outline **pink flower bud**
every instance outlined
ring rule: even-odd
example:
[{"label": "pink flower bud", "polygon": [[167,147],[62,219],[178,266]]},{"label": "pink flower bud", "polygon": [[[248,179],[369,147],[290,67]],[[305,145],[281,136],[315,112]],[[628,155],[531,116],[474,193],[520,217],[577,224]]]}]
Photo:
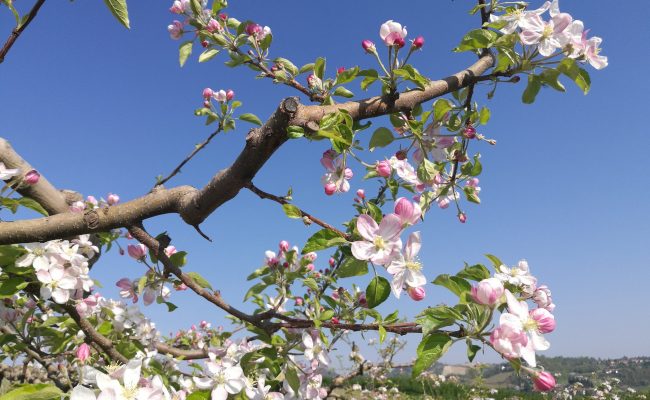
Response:
[{"label": "pink flower bud", "polygon": [[478,304],[487,305],[491,307],[499,303],[504,293],[504,287],[501,281],[495,278],[489,278],[481,281],[475,286],[472,287],[471,291],[471,295],[474,301],[478,303]]},{"label": "pink flower bud", "polygon": [[315,267],[314,264],[309,264],[305,267],[310,271],[314,271]]},{"label": "pink flower bud", "polygon": [[546,285],[540,285],[535,291],[533,295],[533,300],[540,308],[544,308],[550,311],[554,311],[548,307],[554,306],[552,302],[551,292]]},{"label": "pink flower bud", "polygon": [[295,300],[295,305],[298,306],[302,306],[303,304],[303,298],[299,297],[298,296]]},{"label": "pink flower bud", "polygon": [[424,43],[424,37],[422,36],[417,36],[413,41],[413,46],[415,49],[419,49],[423,47]]},{"label": "pink flower bud", "polygon": [[112,193],[109,193],[107,197],[107,203],[110,205],[114,205],[118,203],[120,199],[121,198],[117,195]]},{"label": "pink flower bud", "polygon": [[408,287],[407,292],[410,298],[414,300],[415,301],[420,301],[424,299],[426,295],[424,287]]},{"label": "pink flower bud", "polygon": [[478,187],[479,183],[479,179],[477,178],[471,178],[467,180],[466,185],[472,187]]},{"label": "pink flower bud", "polygon": [[545,392],[552,390],[556,385],[556,381],[553,375],[545,371],[543,371],[534,375],[532,378],[535,390]]},{"label": "pink flower bud", "polygon": [[336,300],[339,300],[340,297],[338,291],[333,291],[331,295],[332,298]]},{"label": "pink flower bud", "polygon": [[395,203],[394,209],[394,213],[399,216],[401,220],[403,225],[412,225],[418,222],[420,218],[421,214],[421,210],[418,204],[415,204],[406,198],[403,197],[398,199]]},{"label": "pink flower bud", "polygon": [[183,291],[188,289],[188,287],[183,283],[181,283],[176,286],[175,285],[175,290],[179,291]]},{"label": "pink flower bud", "polygon": [[76,358],[82,363],[84,363],[90,356],[90,348],[88,344],[84,343],[82,343],[77,349],[76,354]]},{"label": "pink flower bud", "polygon": [[146,257],[147,249],[145,245],[141,244],[134,244],[136,245],[130,244],[127,249],[129,256],[137,260],[140,260]]},{"label": "pink flower bud", "polygon": [[365,197],[365,191],[362,189],[358,189],[356,193],[356,194],[360,199],[364,199]]},{"label": "pink flower bud", "polygon": [[339,67],[337,70],[337,74],[340,74],[345,71],[345,67]]},{"label": "pink flower bud", "polygon": [[251,36],[260,34],[263,30],[263,29],[260,25],[253,23],[251,23],[246,26],[245,30],[248,35],[252,35]]},{"label": "pink flower bud", "polygon": [[371,41],[366,39],[362,41],[362,48],[368,53],[374,53],[376,52],[376,48],[374,43]]},{"label": "pink flower bud", "polygon": [[358,301],[360,306],[366,308],[368,306],[366,297],[365,292],[360,292],[359,295]]},{"label": "pink flower bud", "polygon": [[279,243],[279,247],[280,251],[285,252],[289,250],[290,244],[286,241],[284,240]]},{"label": "pink flower bud", "polygon": [[90,195],[88,195],[86,201],[96,207],[98,206],[98,202],[96,198],[94,196]]},{"label": "pink flower bud", "polygon": [[382,177],[389,177],[392,171],[389,161],[385,160],[381,161],[377,163],[375,168],[378,175]]},{"label": "pink flower bud", "polygon": [[311,262],[315,261],[317,258],[317,253],[313,252],[310,252],[304,255],[304,259],[305,259]]},{"label": "pink flower bud", "polygon": [[201,45],[203,48],[207,48],[209,46],[209,42],[207,40],[203,40],[201,41]]},{"label": "pink flower bud", "polygon": [[226,92],[226,97],[227,101],[228,101],[232,100],[235,96],[235,92],[231,89],[228,89]]},{"label": "pink flower bud", "polygon": [[476,130],[472,125],[468,125],[464,128],[463,132],[463,136],[468,139],[472,139],[476,137]]},{"label": "pink flower bud", "polygon": [[224,21],[228,20],[228,15],[225,13],[220,13],[219,16],[220,19]]},{"label": "pink flower bud", "polygon": [[396,37],[393,41],[393,45],[397,47],[397,48],[401,48],[404,47],[405,43],[405,40],[401,37]]},{"label": "pink flower bud", "polygon": [[461,223],[465,223],[467,219],[466,214],[461,212],[461,213],[458,214],[458,218]]},{"label": "pink flower bud", "polygon": [[169,246],[164,249],[164,253],[165,253],[167,257],[170,257],[177,252],[177,248],[176,250],[175,246]]},{"label": "pink flower bud", "polygon": [[329,196],[332,195],[336,192],[336,185],[333,183],[328,183],[324,186],[325,194]]},{"label": "pink flower bud", "polygon": [[80,213],[84,211],[86,207],[85,203],[82,201],[76,201],[70,205],[70,211],[76,213]]},{"label": "pink flower bud", "polygon": [[211,18],[207,25],[206,26],[206,30],[207,30],[212,33],[215,32],[221,31],[223,29],[222,28],[218,21],[214,19]]},{"label": "pink flower bud", "polygon": [[538,308],[529,312],[530,318],[534,320],[537,324],[537,328],[540,333],[549,333],[553,331],[556,327],[556,323],[553,315],[547,310],[543,308]]},{"label": "pink flower bud", "polygon": [[167,27],[167,28],[171,38],[175,40],[176,40],[180,39],[183,35],[183,30],[184,26],[182,22],[175,20]]},{"label": "pink flower bud", "polygon": [[339,324],[340,322],[338,318],[336,317],[332,317],[331,320],[332,323],[335,324]]},{"label": "pink flower bud", "polygon": [[24,182],[30,185],[34,185],[35,184],[39,181],[40,177],[40,173],[38,171],[34,170],[30,170],[30,171],[26,173],[24,178]]},{"label": "pink flower bud", "polygon": [[133,286],[132,283],[132,281],[128,278],[124,277],[126,278],[122,278],[116,282],[116,286],[124,290],[131,290]]},{"label": "pink flower bud", "polygon": [[210,325],[207,321],[203,320],[200,323],[201,328],[205,328],[204,329]]}]

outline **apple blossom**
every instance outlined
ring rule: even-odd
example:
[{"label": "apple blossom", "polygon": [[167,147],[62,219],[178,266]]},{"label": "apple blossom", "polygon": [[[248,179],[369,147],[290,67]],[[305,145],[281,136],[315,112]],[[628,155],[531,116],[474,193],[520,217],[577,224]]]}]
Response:
[{"label": "apple blossom", "polygon": [[497,273],[493,276],[505,283],[508,283],[517,286],[532,286],[536,284],[537,279],[530,274],[528,264],[526,260],[520,260],[516,266],[509,268],[504,265],[497,267]]},{"label": "apple blossom", "polygon": [[241,367],[226,361],[216,361],[212,360],[205,363],[207,367],[210,377],[194,377],[194,382],[199,389],[211,389],[211,400],[226,400],[230,394],[236,394],[242,391],[245,387],[245,379],[243,371]]},{"label": "apple blossom", "polygon": [[539,15],[535,14],[530,14],[525,18],[521,24],[522,30],[520,37],[522,43],[528,45],[537,45],[539,54],[546,57],[551,55],[553,51],[561,47],[560,38],[563,31],[571,22],[569,14],[560,14],[547,22],[543,21]]},{"label": "apple blossom", "polygon": [[359,233],[364,240],[353,242],[351,248],[353,256],[360,260],[368,260],[374,263],[384,265],[389,263],[394,256],[394,253],[399,251],[402,245],[399,235],[402,229],[401,219],[396,214],[389,214],[384,217],[379,226],[369,215],[363,214],[357,218],[356,226]]},{"label": "apple blossom", "polygon": [[[402,25],[392,20],[388,20],[383,24],[381,25],[379,33],[381,38],[387,46],[391,46],[396,45],[400,47],[404,45],[404,41],[407,35],[406,27],[402,27]],[[399,45],[401,42],[401,46]]]},{"label": "apple blossom", "polygon": [[538,307],[546,309],[551,312],[554,310],[555,306],[552,301],[551,292],[546,285],[542,285],[537,288],[533,294],[532,299],[537,305]]},{"label": "apple blossom", "polygon": [[337,158],[333,159],[324,156],[321,160],[321,162],[327,171],[320,180],[324,188],[327,195],[330,195],[336,193],[344,193],[350,190],[350,185],[348,181],[353,177],[353,173],[351,169],[346,167],[343,158]]},{"label": "apple blossom", "polygon": [[71,212],[80,213],[84,211],[86,207],[86,204],[82,201],[75,201],[69,207]]},{"label": "apple blossom", "polygon": [[330,362],[326,347],[322,342],[318,336],[313,335],[306,331],[304,331],[302,335],[302,342],[305,348],[304,354],[307,359],[311,361],[315,361],[327,366]]},{"label": "apple blossom", "polygon": [[79,345],[76,351],[76,356],[79,361],[83,363],[90,357],[90,346],[86,343],[81,343],[83,344]]},{"label": "apple blossom", "polygon": [[138,296],[136,292],[137,286],[137,282],[132,281],[128,278],[122,278],[116,282],[116,286],[121,289],[119,292],[120,298],[131,299],[134,304],[138,301]]},{"label": "apple blossom", "polygon": [[5,164],[1,162],[0,163],[0,180],[7,180],[16,176],[19,174],[19,169],[10,169],[6,168]]},{"label": "apple blossom", "polygon": [[532,15],[540,15],[547,11],[551,6],[551,1],[546,1],[541,7],[536,10],[526,11],[522,8],[514,7],[507,13],[499,16],[492,14],[490,16],[490,23],[506,22],[506,24],[499,30],[506,34],[513,33],[525,20],[527,18]]},{"label": "apple blossom", "polygon": [[206,30],[211,33],[218,32],[222,31],[223,29],[220,23],[216,20],[212,18],[211,18],[206,26]]},{"label": "apple blossom", "polygon": [[74,290],[77,284],[77,280],[73,277],[67,274],[63,266],[57,265],[52,265],[47,269],[39,270],[36,275],[38,279],[41,282],[40,295],[45,300],[52,298],[57,304],[65,304],[70,298],[71,291]]},{"label": "apple blossom", "polygon": [[419,204],[411,202],[411,201],[403,197],[396,200],[394,208],[394,213],[399,216],[401,220],[404,227],[408,226],[413,225],[419,222],[422,214]]},{"label": "apple blossom", "polygon": [[227,95],[225,91],[224,90],[220,90],[213,93],[213,98],[217,101],[221,103],[225,103],[227,100]]},{"label": "apple blossom", "polygon": [[375,169],[378,175],[385,178],[390,176],[392,171],[392,169],[389,161],[383,160],[376,163]]},{"label": "apple blossom", "polygon": [[592,37],[586,41],[584,56],[591,66],[598,70],[605,68],[608,64],[608,57],[599,55],[601,50],[600,45],[602,43],[602,39],[599,37]]},{"label": "apple blossom", "polygon": [[531,319],[535,322],[537,326],[537,330],[541,333],[548,333],[552,332],[555,328],[556,324],[554,317],[549,311],[543,308],[536,308],[538,309],[531,310],[529,314]]},{"label": "apple blossom", "polygon": [[504,292],[504,288],[502,282],[496,278],[488,278],[481,281],[471,289],[471,295],[474,301],[480,304],[487,305],[492,307],[500,303]]},{"label": "apple blossom", "polygon": [[180,39],[183,35],[184,31],[183,30],[184,26],[183,23],[177,20],[174,20],[167,28],[171,38],[175,40],[176,40]]},{"label": "apple blossom", "polygon": [[427,281],[422,272],[422,265],[417,257],[421,247],[420,232],[413,232],[408,238],[404,253],[399,253],[387,267],[387,272],[394,276],[391,285],[391,289],[398,300],[404,287],[405,286],[415,288],[425,285]]},{"label": "apple blossom", "polygon": [[127,248],[129,256],[137,260],[141,260],[145,258],[147,253],[147,249],[145,245],[143,244],[130,244]]}]

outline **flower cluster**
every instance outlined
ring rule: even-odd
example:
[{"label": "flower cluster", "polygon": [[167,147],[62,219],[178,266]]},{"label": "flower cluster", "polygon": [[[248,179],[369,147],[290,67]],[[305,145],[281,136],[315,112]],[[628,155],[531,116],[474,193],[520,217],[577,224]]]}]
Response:
[{"label": "flower cluster", "polygon": [[89,235],[83,235],[71,241],[63,240],[56,240],[43,243],[33,243],[24,245],[26,252],[15,264],[19,267],[33,267],[36,273],[36,277],[41,284],[40,295],[44,300],[51,299],[58,304],[65,304],[70,298],[79,299],[83,296],[83,292],[89,292],[92,288],[94,283],[89,277],[88,261],[98,252],[98,248],[89,240]]},{"label": "flower cluster", "polygon": [[421,211],[419,205],[401,197],[395,203],[394,212],[384,216],[379,225],[370,215],[362,214],[357,218],[356,227],[359,234],[363,240],[352,242],[351,250],[354,257],[360,260],[366,260],[386,267],[388,273],[394,276],[390,288],[398,299],[405,288],[413,300],[422,300],[425,295],[423,287],[426,283],[426,279],[422,271],[422,265],[417,256],[421,247],[420,231],[411,233],[403,250],[400,235],[404,228],[412,225],[418,222],[421,216]]},{"label": "flower cluster", "polygon": [[[564,53],[569,57],[583,62],[587,62],[596,69],[605,68],[608,64],[608,58],[600,55],[602,39],[598,37],[587,38],[588,30],[585,30],[583,22],[579,20],[574,20],[570,14],[560,12],[558,0],[546,1],[543,6],[535,10],[527,11],[518,7],[503,15],[491,15],[491,22],[503,24],[500,30],[504,33],[509,34],[517,31],[522,43],[529,46],[536,46],[537,50],[541,56],[550,57],[558,50]],[[551,18],[547,21],[543,20],[542,15],[548,10]]]},{"label": "flower cluster", "polygon": [[345,158],[338,155],[335,151],[330,149],[324,152],[320,161],[327,171],[321,179],[321,182],[327,195],[332,195],[335,193],[344,193],[350,190],[349,180],[354,176],[352,170],[346,166]]},{"label": "flower cluster", "polygon": [[98,199],[96,197],[91,195],[87,196],[86,201],[79,200],[74,202],[70,205],[70,211],[78,213],[84,212],[87,209],[91,209],[91,210],[114,205],[119,203],[120,199],[119,195],[110,192],[107,196],[106,200],[103,198]]}]

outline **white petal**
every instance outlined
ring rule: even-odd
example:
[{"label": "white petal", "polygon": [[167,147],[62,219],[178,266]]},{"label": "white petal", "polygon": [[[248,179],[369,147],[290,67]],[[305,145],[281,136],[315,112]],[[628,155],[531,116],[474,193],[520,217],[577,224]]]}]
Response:
[{"label": "white petal", "polygon": [[354,257],[359,260],[368,260],[375,254],[376,250],[374,244],[366,241],[357,241],[352,243],[351,250]]}]

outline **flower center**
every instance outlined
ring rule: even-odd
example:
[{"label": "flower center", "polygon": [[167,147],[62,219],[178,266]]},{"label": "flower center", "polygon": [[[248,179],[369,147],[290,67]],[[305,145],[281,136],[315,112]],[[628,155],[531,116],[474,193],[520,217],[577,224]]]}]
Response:
[{"label": "flower center", "polygon": [[40,248],[38,248],[33,250],[33,253],[36,257],[43,256],[45,253],[44,249]]},{"label": "flower center", "polygon": [[420,262],[416,261],[409,261],[407,262],[406,263],[406,268],[412,271],[419,271],[422,269],[422,265]]},{"label": "flower center", "polygon": [[132,399],[136,399],[138,389],[137,385],[133,387],[125,387],[122,392],[123,397],[130,400]]},{"label": "flower center", "polygon": [[377,249],[382,250],[386,248],[386,245],[384,239],[380,236],[375,236],[374,240],[373,241],[374,244]]},{"label": "flower center", "polygon": [[553,35],[554,31],[553,26],[550,25],[552,24],[546,24],[543,30],[542,34],[542,38],[549,38]]},{"label": "flower center", "polygon": [[528,318],[528,319],[523,325],[524,330],[527,331],[537,331],[538,329],[538,325],[537,321],[532,318]]}]

